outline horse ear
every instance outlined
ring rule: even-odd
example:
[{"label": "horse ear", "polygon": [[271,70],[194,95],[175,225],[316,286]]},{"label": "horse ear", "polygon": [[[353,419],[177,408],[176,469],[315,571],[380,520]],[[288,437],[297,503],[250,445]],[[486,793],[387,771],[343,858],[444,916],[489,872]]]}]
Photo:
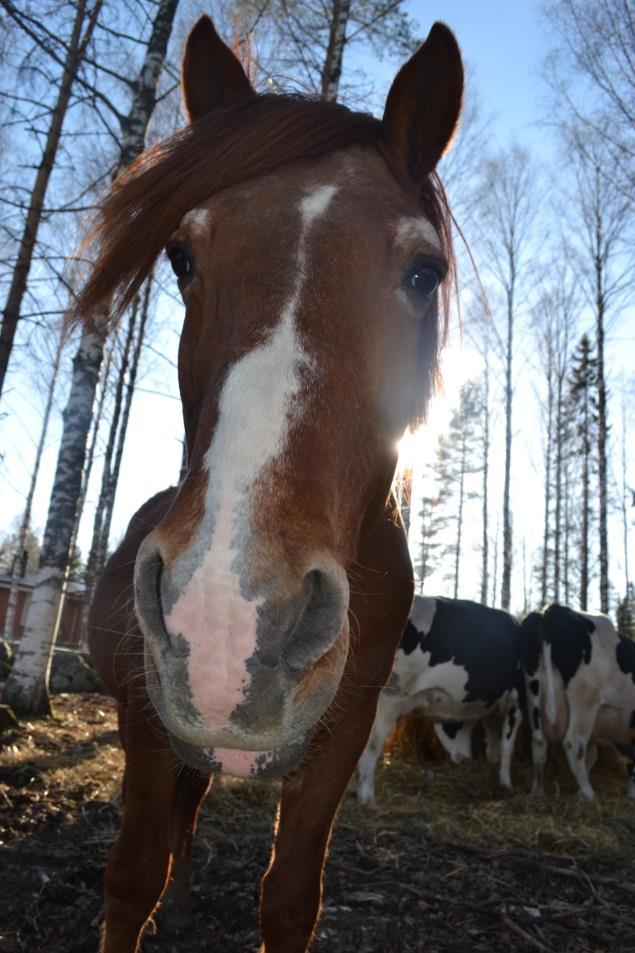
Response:
[{"label": "horse ear", "polygon": [[425,41],[398,73],[388,94],[383,119],[386,140],[409,174],[417,182],[422,181],[436,166],[439,160],[449,146],[458,124],[461,110],[463,93],[463,69],[460,51],[456,40],[449,28],[436,21]]},{"label": "horse ear", "polygon": [[205,15],[196,22],[188,37],[182,67],[182,86],[185,108],[188,119],[192,122],[233,98],[252,95],[254,91],[238,59],[227,45],[222,41],[209,17]]}]

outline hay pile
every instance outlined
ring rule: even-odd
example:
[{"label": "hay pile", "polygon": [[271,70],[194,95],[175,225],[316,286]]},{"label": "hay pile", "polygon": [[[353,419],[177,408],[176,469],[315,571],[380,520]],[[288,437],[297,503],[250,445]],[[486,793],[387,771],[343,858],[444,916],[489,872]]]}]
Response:
[{"label": "hay pile", "polygon": [[399,723],[390,738],[377,770],[377,817],[379,824],[383,814],[418,813],[432,836],[490,843],[505,843],[560,852],[572,849],[592,852],[603,849],[632,852],[635,842],[635,805],[626,799],[626,762],[613,748],[600,748],[598,760],[590,775],[597,797],[596,802],[588,802],[580,795],[562,749],[550,749],[545,774],[545,797],[535,798],[530,795],[532,775],[529,732],[521,729],[512,766],[513,793],[505,792],[498,783],[497,766],[489,765],[484,757],[484,742],[478,728],[474,737],[475,761],[458,766],[452,765],[435,735],[430,721],[416,715]]}]

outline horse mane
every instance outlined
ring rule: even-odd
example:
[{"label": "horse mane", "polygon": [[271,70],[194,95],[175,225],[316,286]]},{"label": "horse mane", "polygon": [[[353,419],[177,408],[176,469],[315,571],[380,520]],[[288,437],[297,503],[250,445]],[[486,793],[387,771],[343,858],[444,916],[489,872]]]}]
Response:
[{"label": "horse mane", "polygon": [[[361,144],[379,149],[396,176],[411,193],[414,185],[401,171],[384,141],[382,122],[366,113],[352,111],[340,104],[289,94],[265,94],[239,99],[213,111],[181,129],[143,153],[115,181],[110,192],[101,200],[80,253],[94,259],[88,280],[78,294],[68,317],[71,324],[87,319],[107,301],[110,323],[115,324],[150,272],[163,247],[186,213],[221,191],[272,170],[281,165]],[[441,236],[444,252],[453,267],[449,206],[438,177],[434,174],[424,181],[415,200]],[[443,312],[446,316],[449,291],[446,282]]]}]

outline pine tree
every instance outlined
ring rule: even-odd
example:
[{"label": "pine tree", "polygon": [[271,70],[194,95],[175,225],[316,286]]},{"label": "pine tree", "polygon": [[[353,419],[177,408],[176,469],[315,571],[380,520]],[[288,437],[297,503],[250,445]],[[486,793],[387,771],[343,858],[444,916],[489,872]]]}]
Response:
[{"label": "pine tree", "polygon": [[469,477],[475,474],[480,474],[482,469],[481,451],[482,397],[479,386],[470,380],[461,388],[458,404],[451,417],[447,433],[439,438],[436,467],[440,498],[448,526],[452,528],[452,538],[443,549],[443,557],[452,559],[453,567],[447,576],[453,585],[454,598],[459,597],[461,561],[464,543],[465,512],[468,501],[478,496]]},{"label": "pine tree", "polygon": [[421,527],[417,550],[415,552],[414,565],[415,579],[419,593],[424,594],[427,580],[432,575],[439,564],[442,544],[441,536],[447,525],[447,518],[442,514],[441,499],[438,494],[431,492],[426,492],[421,499],[421,508],[419,512]]},{"label": "pine tree", "polygon": [[588,593],[590,577],[590,532],[592,517],[592,498],[591,485],[593,474],[593,451],[597,443],[597,432],[598,420],[596,394],[598,367],[597,358],[593,353],[589,337],[584,333],[572,357],[572,367],[569,382],[570,403],[572,419],[572,452],[578,461],[579,469],[578,482],[580,497],[578,508],[579,516],[579,602],[581,610],[586,610],[588,606]]},{"label": "pine tree", "polygon": [[627,591],[623,599],[618,603],[617,610],[617,628],[620,635],[631,639],[635,639],[635,586],[629,582]]}]

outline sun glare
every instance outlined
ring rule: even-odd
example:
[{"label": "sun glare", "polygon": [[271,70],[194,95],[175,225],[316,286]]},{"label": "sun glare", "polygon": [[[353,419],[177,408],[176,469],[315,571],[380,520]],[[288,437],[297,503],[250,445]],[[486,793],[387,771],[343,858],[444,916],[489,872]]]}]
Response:
[{"label": "sun glare", "polygon": [[439,437],[447,428],[452,411],[458,401],[460,389],[469,379],[477,377],[482,372],[482,357],[473,349],[464,347],[448,346],[444,352],[441,364],[441,385],[438,392],[431,400],[426,422],[415,431],[407,430],[398,445],[399,454],[398,473],[408,469],[416,471],[434,459]]}]

